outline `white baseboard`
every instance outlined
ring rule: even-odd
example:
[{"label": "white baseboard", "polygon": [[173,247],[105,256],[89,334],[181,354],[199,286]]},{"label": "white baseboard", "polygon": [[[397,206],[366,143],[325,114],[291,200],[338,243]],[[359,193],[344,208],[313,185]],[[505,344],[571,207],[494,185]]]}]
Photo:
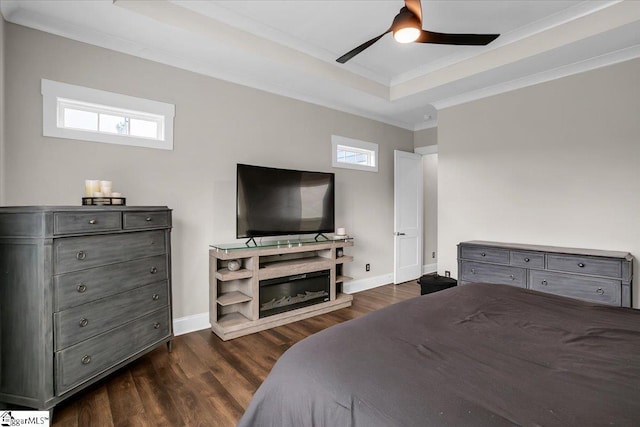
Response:
[{"label": "white baseboard", "polygon": [[176,336],[204,329],[210,329],[211,325],[209,319],[209,312],[201,313],[180,318],[174,319],[173,322],[174,335]]},{"label": "white baseboard", "polygon": [[422,273],[424,274],[428,274],[432,273],[437,272],[437,263],[435,263],[431,264],[423,265],[422,269]]},{"label": "white baseboard", "polygon": [[376,288],[376,287],[393,283],[393,273],[388,274],[364,279],[360,279],[347,282],[343,284],[343,292],[347,294],[355,293],[370,289]]}]

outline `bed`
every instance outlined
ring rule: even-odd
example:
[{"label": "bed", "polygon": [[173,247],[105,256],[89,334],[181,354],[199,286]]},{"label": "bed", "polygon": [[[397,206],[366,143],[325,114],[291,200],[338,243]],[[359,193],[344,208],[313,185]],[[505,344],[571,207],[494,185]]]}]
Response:
[{"label": "bed", "polygon": [[608,306],[506,285],[470,284],[411,299],[324,330],[301,341],[284,353],[256,393],[240,422],[239,427],[258,426],[366,426],[583,426],[594,425],[639,426],[640,419],[640,312],[632,309]]}]

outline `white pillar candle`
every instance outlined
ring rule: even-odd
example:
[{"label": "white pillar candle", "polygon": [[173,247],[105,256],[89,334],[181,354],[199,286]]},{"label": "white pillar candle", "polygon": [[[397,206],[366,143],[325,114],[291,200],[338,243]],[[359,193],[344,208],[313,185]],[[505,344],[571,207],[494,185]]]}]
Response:
[{"label": "white pillar candle", "polygon": [[100,191],[100,181],[98,180],[85,180],[85,196],[88,197],[92,197],[94,192]]},{"label": "white pillar candle", "polygon": [[342,236],[346,235],[346,231],[344,227],[340,227],[336,229],[338,230],[337,231],[336,234]]},{"label": "white pillar candle", "polygon": [[100,192],[102,192],[105,197],[111,197],[112,189],[112,182],[110,181],[100,181]]}]

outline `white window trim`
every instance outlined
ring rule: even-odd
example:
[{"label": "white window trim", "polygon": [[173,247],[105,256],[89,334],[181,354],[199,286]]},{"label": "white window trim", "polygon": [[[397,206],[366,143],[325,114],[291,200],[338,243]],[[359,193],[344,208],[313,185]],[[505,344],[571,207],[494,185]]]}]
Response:
[{"label": "white window trim", "polygon": [[[41,91],[43,98],[43,135],[52,137],[151,148],[173,150],[173,121],[175,114],[175,105],[111,92],[42,79],[41,84]],[[150,114],[164,118],[164,126],[163,139],[155,139],[126,135],[121,135],[58,127],[58,101],[69,100],[107,106],[113,111],[119,109],[132,113],[139,112],[143,115]]]},{"label": "white window trim", "polygon": [[[374,172],[378,172],[378,144],[345,137],[337,135],[332,135],[331,139],[332,141],[332,167],[351,169]],[[337,154],[339,146],[370,152],[372,152],[374,166],[340,162],[337,159]]]}]

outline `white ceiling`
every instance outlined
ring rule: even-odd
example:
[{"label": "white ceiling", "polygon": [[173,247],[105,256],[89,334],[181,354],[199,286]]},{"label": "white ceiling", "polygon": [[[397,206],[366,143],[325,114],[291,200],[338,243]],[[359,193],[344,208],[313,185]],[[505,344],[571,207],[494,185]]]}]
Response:
[{"label": "white ceiling", "polygon": [[486,47],[418,44],[402,45],[395,42],[390,34],[345,64],[335,62],[336,58],[362,43],[386,31],[403,4],[402,0],[247,1],[117,0],[52,1],[0,0],[0,10],[7,21],[282,95],[326,106],[414,130],[431,127],[437,124],[437,109],[486,96],[626,60],[640,56],[640,1],[560,1],[470,0],[422,1],[424,28],[433,31],[459,33],[501,33],[500,37]]}]

